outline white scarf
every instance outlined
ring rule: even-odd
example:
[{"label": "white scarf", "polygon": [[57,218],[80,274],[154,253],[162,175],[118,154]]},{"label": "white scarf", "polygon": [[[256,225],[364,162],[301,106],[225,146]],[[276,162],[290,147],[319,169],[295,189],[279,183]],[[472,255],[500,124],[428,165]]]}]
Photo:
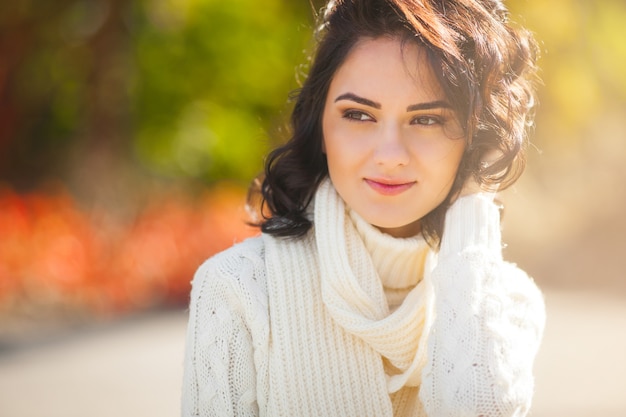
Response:
[{"label": "white scarf", "polygon": [[361,237],[346,212],[346,206],[328,179],[320,184],[316,195],[314,216],[316,243],[319,253],[323,301],[333,319],[347,332],[361,339],[384,358],[388,393],[394,393],[406,386],[418,386],[421,381],[421,371],[426,361],[426,338],[433,319],[433,294],[429,270],[432,260],[426,262],[424,277],[408,295],[398,309],[390,313],[382,284]]}]

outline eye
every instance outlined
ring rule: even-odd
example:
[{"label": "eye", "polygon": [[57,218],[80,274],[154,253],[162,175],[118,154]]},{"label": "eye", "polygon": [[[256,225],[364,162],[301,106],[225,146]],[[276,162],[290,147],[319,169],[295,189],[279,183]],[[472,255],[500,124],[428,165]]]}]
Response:
[{"label": "eye", "polygon": [[352,121],[361,121],[359,122],[368,121],[372,121],[374,120],[371,116],[364,112],[357,110],[348,110],[343,113],[343,118]]},{"label": "eye", "polygon": [[443,123],[442,119],[440,117],[436,116],[426,115],[428,116],[418,116],[411,120],[411,124],[428,126],[439,125]]}]

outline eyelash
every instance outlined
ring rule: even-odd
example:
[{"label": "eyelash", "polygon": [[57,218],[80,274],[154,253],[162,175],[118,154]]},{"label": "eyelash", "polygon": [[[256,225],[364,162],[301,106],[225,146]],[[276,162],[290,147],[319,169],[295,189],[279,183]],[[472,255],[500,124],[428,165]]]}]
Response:
[{"label": "eyelash", "polygon": [[[443,124],[443,120],[441,117],[437,116],[427,115],[429,116],[418,116],[411,120],[411,125],[415,121],[422,121],[422,122],[426,121],[426,123],[418,123],[416,124],[427,126],[439,125]],[[432,120],[432,123],[427,122]]]},{"label": "eyelash", "polygon": [[[353,122],[362,122],[374,120],[374,118],[368,114],[362,111],[354,110],[348,110],[344,112],[342,117],[347,120]],[[370,119],[365,120],[361,118],[364,116]]]},{"label": "eyelash", "polygon": [[[428,126],[440,125],[444,123],[444,119],[438,116],[428,115],[423,115],[421,116],[417,116],[411,119],[411,124],[417,125]],[[347,120],[353,122],[365,122],[375,120],[373,117],[365,112],[357,110],[348,110],[343,113],[342,117]],[[363,119],[364,115],[367,119]]]}]

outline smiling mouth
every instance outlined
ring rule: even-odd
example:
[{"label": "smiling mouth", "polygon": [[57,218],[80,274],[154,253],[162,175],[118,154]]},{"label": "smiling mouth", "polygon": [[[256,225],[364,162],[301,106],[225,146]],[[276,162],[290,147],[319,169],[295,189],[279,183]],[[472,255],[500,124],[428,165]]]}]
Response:
[{"label": "smiling mouth", "polygon": [[400,194],[412,187],[417,183],[415,181],[405,182],[397,182],[382,180],[375,180],[366,178],[365,181],[372,189],[380,194],[387,196],[392,196]]}]

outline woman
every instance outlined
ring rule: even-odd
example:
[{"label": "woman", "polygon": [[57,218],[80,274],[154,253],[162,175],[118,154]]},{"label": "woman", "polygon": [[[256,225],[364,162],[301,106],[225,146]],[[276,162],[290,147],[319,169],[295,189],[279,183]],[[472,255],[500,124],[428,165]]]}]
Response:
[{"label": "woman", "polygon": [[535,69],[535,48],[529,35],[508,25],[505,8],[496,0],[341,0],[328,3],[319,32],[319,42],[309,75],[301,89],[292,114],[292,136],[287,143],[270,153],[260,191],[264,202],[262,235],[237,245],[205,262],[194,277],[187,342],[183,396],[184,416],[524,416],[529,411],[533,389],[532,365],[540,342],[545,318],[543,299],[535,284],[518,268],[502,260],[498,207],[493,202],[493,193],[519,177],[526,130],[533,105],[532,79]]}]

